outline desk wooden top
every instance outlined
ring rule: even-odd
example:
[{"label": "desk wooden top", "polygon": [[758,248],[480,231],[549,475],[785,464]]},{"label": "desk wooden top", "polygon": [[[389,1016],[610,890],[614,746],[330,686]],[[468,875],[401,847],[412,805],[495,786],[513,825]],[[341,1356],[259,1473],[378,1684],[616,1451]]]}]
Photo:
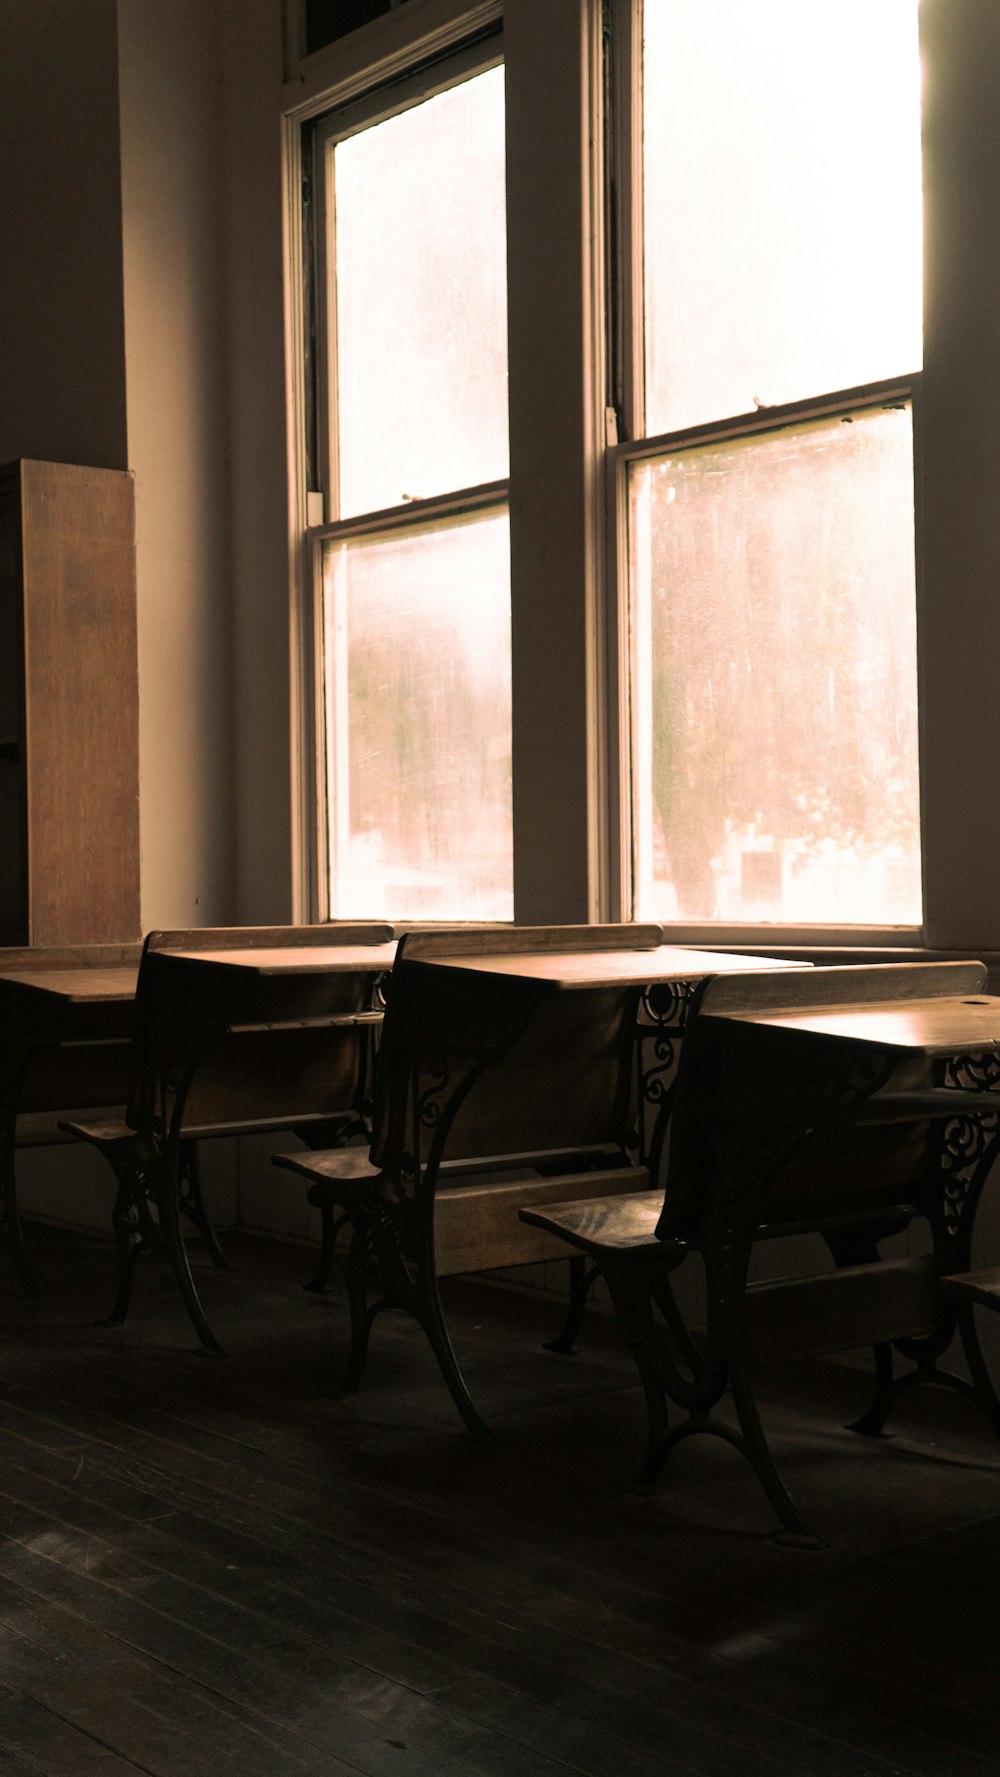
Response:
[{"label": "desk wooden top", "polygon": [[[245,967],[267,976],[390,969],[395,958],[395,941],[383,944],[340,946],[334,944],[289,947],[205,950],[159,951],[155,954],[182,956],[187,959]],[[133,965],[34,970],[29,968],[0,972],[0,993],[4,981],[17,982],[58,994],[76,1004],[89,1006],[134,1000],[139,969]]]},{"label": "desk wooden top", "polygon": [[[559,989],[699,980],[707,974],[809,968],[808,963],[660,945],[651,949],[485,953],[414,959],[425,965],[549,983]],[[247,968],[266,976],[391,969],[397,945],[393,942],[369,945],[328,944],[288,947],[203,950],[164,950],[156,954]],[[45,989],[81,1004],[108,1003],[134,999],[138,969],[132,964],[113,967],[8,971],[1,978]]]},{"label": "desk wooden top", "polygon": [[406,960],[424,967],[443,968],[514,979],[545,982],[560,990],[635,985],[653,985],[665,982],[698,981],[710,974],[810,968],[808,963],[663,945],[644,949],[478,953],[444,956],[413,957]]},{"label": "desk wooden top", "polygon": [[916,1051],[932,1056],[1000,1049],[1000,996],[970,995],[846,1005],[717,1015],[731,1021],[869,1043],[880,1047]]},{"label": "desk wooden top", "polygon": [[78,1004],[112,1003],[132,1000],[135,996],[138,969],[136,964],[109,967],[35,970],[24,969],[0,972],[0,992],[4,982],[10,981],[56,993]]},{"label": "desk wooden top", "polygon": [[392,968],[397,944],[393,942],[362,945],[317,944],[286,947],[206,950],[194,949],[156,951],[158,955],[182,957],[189,960],[249,968],[262,975],[273,976],[330,973],[360,970],[382,971]]}]

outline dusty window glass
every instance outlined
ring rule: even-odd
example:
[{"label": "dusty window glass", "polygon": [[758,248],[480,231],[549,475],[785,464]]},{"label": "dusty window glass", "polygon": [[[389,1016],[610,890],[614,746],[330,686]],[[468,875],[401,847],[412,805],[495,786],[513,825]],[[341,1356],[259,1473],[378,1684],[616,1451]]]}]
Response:
[{"label": "dusty window glass", "polygon": [[[511,919],[513,912],[511,744],[510,580],[507,509],[503,495],[470,492],[508,476],[504,70],[496,66],[337,139],[326,149],[326,225],[329,496],[336,530],[319,541],[322,589],[328,905],[335,916],[446,919]],[[432,503],[417,516],[405,511],[415,501]]]},{"label": "dusty window glass", "polygon": [[630,469],[631,594],[635,728],[636,909],[638,917],[693,921],[917,925],[921,919],[912,433],[910,408],[901,403],[671,452]]},{"label": "dusty window glass", "polygon": [[335,381],[331,410],[335,414],[340,517],[349,517],[505,478],[508,473],[504,73],[498,66],[339,142],[331,151],[328,206],[333,230]]},{"label": "dusty window glass", "polygon": [[921,187],[917,0],[645,0],[644,17],[643,165],[646,437],[661,433],[914,372],[921,363]]},{"label": "dusty window glass", "polygon": [[409,527],[382,535],[325,542],[323,560],[330,778],[328,789],[331,904],[341,916],[508,919],[513,915],[511,809],[510,597],[507,511],[492,509],[474,516]]}]

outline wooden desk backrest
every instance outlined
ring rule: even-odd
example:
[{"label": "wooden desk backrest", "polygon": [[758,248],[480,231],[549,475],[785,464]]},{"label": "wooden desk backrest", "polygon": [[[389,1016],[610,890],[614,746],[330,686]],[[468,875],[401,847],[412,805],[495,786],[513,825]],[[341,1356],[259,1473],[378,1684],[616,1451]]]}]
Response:
[{"label": "wooden desk backrest", "polygon": [[[658,926],[512,928],[502,933],[424,933],[403,937],[397,951],[380,1054],[372,1155],[376,1163],[394,1166],[408,1153],[433,1176],[446,1137],[448,1159],[625,1144],[627,1133],[632,1052],[640,989],[632,985],[559,993],[548,983],[490,974],[427,968],[423,964],[451,955],[658,947],[662,935]],[[441,1113],[453,1111],[446,1127]]]},{"label": "wooden desk backrest", "polygon": [[900,963],[843,966],[774,972],[720,975],[706,982],[699,999],[699,1011],[705,1014],[776,1011],[785,1008],[858,1004],[983,992],[988,972],[985,964],[977,960],[952,962]]},{"label": "wooden desk backrest", "polygon": [[321,924],[256,927],[203,928],[169,931],[161,930],[148,933],[145,947],[156,950],[211,950],[313,946],[319,944],[383,944],[391,942],[396,934],[393,926],[386,922],[334,922]]},{"label": "wooden desk backrest", "polygon": [[456,928],[434,931],[403,933],[397,953],[397,960],[404,954],[411,959],[431,959],[459,955],[472,955],[612,950],[619,949],[656,949],[663,941],[662,927],[655,924],[617,924],[609,925],[525,926]]},{"label": "wooden desk backrest", "polygon": [[[394,929],[386,922],[338,922],[309,926],[200,928],[187,931],[158,931],[149,933],[143,950],[152,952],[205,950],[217,959],[219,952],[347,946],[382,946],[391,943]],[[240,977],[245,996],[241,1004],[241,1016],[247,1021],[267,1022],[363,1010],[371,1004],[373,980],[363,971],[341,973],[280,976]]]},{"label": "wooden desk backrest", "polygon": [[68,946],[0,948],[0,973],[27,970],[32,972],[55,971],[82,968],[114,968],[131,964],[138,966],[143,946],[138,941],[127,943]]},{"label": "wooden desk backrest", "polygon": [[[733,1014],[927,999],[982,992],[988,975],[984,963],[968,963],[895,964],[818,969],[801,974],[722,976],[707,979],[696,996],[681,1052],[669,1139],[669,1161],[664,1206],[658,1230],[663,1237],[691,1232],[706,1216],[750,1214],[750,1200],[741,1201],[733,1183],[773,1150],[773,1166],[755,1189],[755,1212],[761,1220],[803,1220],[836,1209],[843,1213],[918,1200],[932,1161],[932,1126],[926,1121],[836,1128],[837,1105],[856,1101],[859,1076],[882,1088],[891,1073],[893,1090],[920,1090],[931,1084],[932,1066],[924,1055],[882,1059],[877,1048],[810,1036],[808,1075],[803,1074],[802,1037],[781,1029],[724,1021]],[[795,1077],[796,1095],[785,1095],[783,1081]]]}]

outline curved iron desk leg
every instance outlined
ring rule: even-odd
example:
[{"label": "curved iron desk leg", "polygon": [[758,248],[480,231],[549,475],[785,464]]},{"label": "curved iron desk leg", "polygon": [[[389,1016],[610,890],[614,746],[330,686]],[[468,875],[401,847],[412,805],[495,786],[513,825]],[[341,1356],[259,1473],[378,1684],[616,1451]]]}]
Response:
[{"label": "curved iron desk leg", "polygon": [[168,1259],[190,1319],[206,1356],[223,1356],[224,1351],[208,1323],[194,1282],[180,1225],[180,1203],[177,1174],[178,1158],[169,1154],[158,1157],[159,1188],[157,1194],[160,1233],[163,1249]]},{"label": "curved iron desk leg", "polygon": [[14,1266],[23,1289],[30,1298],[37,1300],[42,1298],[42,1290],[29,1257],[18,1212],[16,1190],[14,1145],[12,1137],[3,1139],[3,1151],[0,1160],[0,1204],[2,1208],[3,1224]]},{"label": "curved iron desk leg", "polygon": [[747,1364],[743,1338],[738,1337],[730,1343],[727,1365],[734,1403],[742,1435],[744,1452],[783,1528],[770,1532],[773,1541],[791,1546],[819,1550],[828,1546],[803,1517],[781,1479],[768,1445],[758,1411]]},{"label": "curved iron desk leg", "polygon": [[434,1278],[428,1276],[422,1301],[416,1310],[416,1317],[422,1326],[437,1360],[447,1387],[468,1431],[477,1442],[489,1446],[497,1446],[500,1440],[480,1415],[474,1404],[465,1382],[453,1348]]},{"label": "curved iron desk leg", "polygon": [[215,1268],[228,1271],[233,1269],[225,1257],[205,1209],[201,1188],[198,1150],[196,1141],[184,1139],[180,1142],[178,1173],[179,1206],[196,1226],[203,1240]]},{"label": "curved iron desk leg", "polygon": [[[310,1189],[307,1199],[310,1206],[319,1209],[321,1218],[321,1248],[316,1270],[312,1278],[301,1287],[312,1293],[326,1293],[336,1255],[336,1243],[341,1230],[349,1219],[345,1211],[335,1217],[332,1200],[322,1185],[317,1184]],[[365,1133],[364,1122],[353,1113],[320,1130],[300,1127],[293,1132],[313,1151],[344,1146],[353,1135]]]},{"label": "curved iron desk leg", "polygon": [[972,1379],[971,1395],[989,1422],[993,1430],[1000,1436],[1000,1399],[984,1354],[976,1321],[974,1308],[970,1306],[960,1309],[958,1316],[958,1324],[961,1341]]},{"label": "curved iron desk leg", "polygon": [[[866,1409],[857,1419],[848,1423],[844,1428],[862,1435],[875,1438],[891,1437],[884,1429],[897,1395],[895,1381],[893,1347],[891,1342],[881,1341],[871,1346],[874,1362],[874,1386],[871,1399]],[[875,1264],[879,1262],[878,1239],[868,1234],[845,1235],[827,1232],[824,1238],[832,1257],[839,1269],[859,1264]]]},{"label": "curved iron desk leg", "polygon": [[562,1329],[555,1339],[543,1342],[543,1349],[569,1355],[575,1354],[577,1350],[576,1341],[582,1325],[587,1299],[593,1284],[599,1274],[598,1266],[589,1265],[583,1256],[575,1255],[568,1260],[570,1279],[569,1303],[566,1317]]},{"label": "curved iron desk leg", "polygon": [[112,1218],[117,1261],[118,1281],[115,1299],[110,1313],[93,1323],[99,1326],[124,1325],[129,1309],[135,1264],[140,1252],[153,1246],[153,1225],[146,1199],[146,1171],[134,1151],[134,1139],[130,1137],[101,1148],[115,1175],[117,1186]]},{"label": "curved iron desk leg", "polygon": [[321,1249],[316,1271],[312,1279],[302,1286],[305,1290],[315,1293],[327,1293],[330,1275],[336,1258],[337,1238],[348,1219],[346,1211],[335,1217],[332,1204],[328,1199],[319,1198],[310,1191],[309,1200],[313,1207],[319,1207],[321,1219]]},{"label": "curved iron desk leg", "polygon": [[875,1366],[875,1376],[873,1394],[867,1407],[857,1419],[846,1424],[845,1429],[873,1438],[887,1438],[892,1436],[885,1427],[898,1394],[894,1370],[893,1349],[891,1343],[880,1342],[872,1347]]},{"label": "curved iron desk leg", "polygon": [[353,1393],[359,1385],[366,1363],[371,1327],[377,1314],[386,1304],[380,1301],[368,1307],[368,1271],[370,1252],[370,1231],[365,1218],[351,1218],[351,1237],[346,1266],[346,1282],[350,1320],[350,1348],[347,1362],[339,1380],[328,1391],[333,1397]]}]

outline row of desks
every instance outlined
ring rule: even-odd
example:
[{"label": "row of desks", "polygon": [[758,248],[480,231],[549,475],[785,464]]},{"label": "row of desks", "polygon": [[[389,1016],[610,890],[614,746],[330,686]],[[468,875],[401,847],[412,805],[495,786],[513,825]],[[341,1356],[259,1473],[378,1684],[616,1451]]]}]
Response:
[{"label": "row of desks", "polygon": [[[17,1222],[14,1162],[19,1117],[45,1112],[77,1114],[96,1099],[74,1091],[74,1069],[83,1077],[96,1042],[117,1044],[121,1103],[125,1098],[125,1059],[138,970],[133,964],[36,970],[24,965],[6,971],[0,966],[0,1029],[9,1030],[11,996],[21,986],[55,998],[63,1012],[58,1043],[31,1038],[7,1048],[0,1078],[0,1185],[4,1186],[7,1230],[26,1283],[32,1281]],[[624,948],[492,950],[482,935],[463,950],[421,956],[420,966],[478,985],[488,1008],[491,990],[522,986],[542,995],[584,995],[605,990],[641,990],[644,1020],[669,1047],[682,1032],[689,993],[705,975],[801,967],[764,958],[658,944]],[[373,978],[392,969],[396,942],[357,943],[233,944],[231,937],[224,946],[205,948],[189,942],[158,954],[194,966],[197,981],[218,975],[247,985],[203,1033],[206,1041],[226,1030],[238,1036],[244,1009],[250,1009],[246,1027],[259,1035],[267,1021],[302,1040],[303,1025],[315,1014],[317,978],[362,972]],[[813,1010],[806,1005],[764,1014],[787,1031],[865,1041],[877,1046],[941,1056],[1000,1050],[1000,999],[979,995],[897,1005]],[[227,1127],[258,1127],[267,1112],[267,1081],[250,1065],[241,1079],[239,1068],[228,1070]],[[296,1128],[294,1114],[281,1127]]]},{"label": "row of desks", "polygon": [[[437,1274],[502,1266],[554,1251],[571,1252],[579,1287],[592,1260],[608,1280],[621,1328],[637,1357],[650,1419],[646,1466],[652,1476],[677,1441],[696,1429],[724,1436],[748,1455],[789,1536],[816,1542],[777,1472],[759,1424],[746,1366],[745,1313],[798,1350],[782,1316],[797,1314],[807,1329],[832,1305],[834,1350],[848,1323],[876,1343],[876,1398],[857,1428],[880,1431],[897,1396],[919,1378],[952,1386],[972,1397],[1000,1431],[1000,1407],[972,1321],[973,1306],[1000,1304],[1000,1274],[969,1271],[974,1209],[995,1156],[1000,1118],[1000,998],[987,994],[981,966],[884,971],[880,998],[868,970],[813,972],[803,965],[666,945],[635,927],[635,941],[513,933],[348,942],[250,942],[160,942],[145,955],[138,997],[136,964],[120,960],[91,967],[0,967],[0,1181],[7,1234],[25,1284],[33,1282],[17,1216],[14,1153],[31,1120],[69,1113],[77,1133],[97,1144],[115,1169],[119,1291],[110,1321],[124,1319],[136,1254],[149,1247],[169,1261],[203,1350],[220,1351],[191,1276],[181,1218],[185,1209],[223,1262],[197,1191],[196,1145],[206,1136],[289,1129],[319,1153],[283,1157],[305,1177],[330,1229],[335,1206],[352,1231],[346,1273],[352,1332],[344,1385],[360,1380],[373,1318],[385,1306],[407,1309],[425,1329],[455,1403],[473,1434],[489,1438],[461,1375],[438,1299]],[[876,1194],[876,1224],[803,1205],[841,1268],[825,1277],[766,1286],[771,1297],[752,1300],[745,1273],[758,1222],[788,1218],[791,1198],[767,1199],[773,1159],[829,1121],[852,1127],[938,1115],[947,1097],[938,1183],[905,1197],[903,1218]],[[361,1128],[359,1060],[379,1019],[375,985],[393,970],[370,1145],[332,1146]],[[690,1339],[672,1305],[670,1276],[689,1248],[703,1257],[709,1298],[707,1345]],[[933,1231],[933,1259],[882,1262],[876,1237],[925,1213]],[[697,1054],[709,1059],[707,1089],[681,1090],[670,1118],[678,1043],[699,990],[705,998],[685,1051],[687,1082]],[[695,1234],[684,1225],[684,1177],[719,1195],[720,1213]],[[959,1330],[974,1381],[941,1371],[938,1361]],[[742,1431],[735,1433],[712,1410],[731,1384]],[[106,1124],[86,1112],[111,1084],[118,1102]],[[671,1127],[675,1151],[664,1199],[664,1131]],[[654,1300],[673,1328],[666,1344],[651,1317]],[[897,1347],[917,1370],[897,1375],[890,1354]],[[666,1396],[689,1417],[668,1426]],[[578,1289],[561,1349],[584,1298]],[[673,1345],[688,1353],[675,1376]]]},{"label": "row of desks", "polygon": [[[97,1111],[111,1115],[127,1102],[136,1057],[129,1047],[138,972],[138,960],[110,962],[95,951],[75,966],[33,967],[21,954],[15,967],[0,966],[0,1203],[11,1252],[26,1288],[40,1294],[23,1239],[17,1208],[15,1153],[17,1146],[59,1140],[59,1121],[87,1122]],[[158,957],[194,966],[202,998],[210,999],[209,982],[219,976],[232,985],[221,1011],[211,1013],[198,1042],[217,1040],[224,1025],[236,1039],[251,1024],[256,1041],[245,1035],[238,1056],[227,1070],[223,1128],[258,1127],[267,1116],[311,1140],[304,1118],[310,1107],[289,1096],[288,1070],[305,1065],[311,1040],[301,1024],[330,1005],[322,983],[332,977],[364,976],[369,986],[392,969],[397,943],[376,927],[373,942],[303,941],[308,935],[290,928],[287,941],[240,943],[231,931],[218,943],[155,937]],[[510,983],[520,981],[557,994],[636,987],[665,990],[658,1012],[661,1028],[675,1038],[682,1026],[686,994],[706,972],[776,967],[765,959],[724,955],[647,942],[650,928],[637,928],[645,947],[491,953],[481,946],[497,941],[481,934],[464,954],[432,958],[430,966]],[[144,1213],[118,1203],[120,1267],[133,1249],[156,1233]],[[180,1186],[200,1226],[194,1152],[189,1149]],[[214,1344],[198,1309],[192,1283],[183,1284],[201,1340]],[[40,996],[41,1008],[17,1000],[19,988]],[[128,1291],[122,1286],[113,1319],[124,1315]],[[201,1116],[201,1124],[221,1120],[217,1104]],[[276,1099],[278,1076],[283,1076],[283,1099]],[[105,1149],[113,1165],[118,1150],[110,1144]],[[314,1135],[319,1142],[327,1131],[321,1122]],[[268,1039],[262,1039],[261,1024],[272,1025]]]}]

